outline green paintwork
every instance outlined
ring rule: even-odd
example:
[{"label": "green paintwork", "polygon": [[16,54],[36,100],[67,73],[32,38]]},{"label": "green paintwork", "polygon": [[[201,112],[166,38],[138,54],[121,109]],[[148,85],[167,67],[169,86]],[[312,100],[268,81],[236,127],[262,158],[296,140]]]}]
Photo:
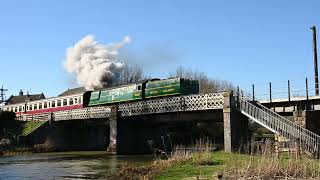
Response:
[{"label": "green paintwork", "polygon": [[179,95],[194,94],[198,93],[198,83],[195,81],[188,80],[179,78],[174,78],[170,79],[160,80],[148,82],[146,85],[145,94],[145,98],[149,98],[166,96],[175,95]]},{"label": "green paintwork", "polygon": [[144,92],[142,89],[143,85],[142,83],[138,84],[133,84],[101,90],[102,91],[96,91],[92,92],[90,96],[90,100],[88,106],[93,106],[113,103],[120,102],[135,100],[140,100],[144,98],[150,98],[166,96],[179,95],[195,94],[199,92],[199,85],[197,81],[190,80],[178,78],[173,78],[171,79],[159,80],[146,82]]},{"label": "green paintwork", "polygon": [[149,98],[161,96],[176,95],[180,94],[181,93],[180,88],[180,84],[175,84],[173,85],[165,86],[161,87],[151,88],[145,90],[145,98]]},{"label": "green paintwork", "polygon": [[140,85],[141,87],[141,84],[131,84],[133,85],[129,85],[115,88],[111,89],[107,89],[99,91],[95,91],[91,93],[90,101],[89,102],[89,106],[91,106],[103,104],[107,104],[111,103],[127,101],[134,100],[142,99],[142,91],[140,90],[136,90],[138,89],[137,86]]},{"label": "green paintwork", "polygon": [[155,88],[167,86],[178,85],[180,84],[180,80],[182,79],[178,78],[172,78],[174,79],[170,79],[160,80],[148,82],[146,85],[146,89]]}]

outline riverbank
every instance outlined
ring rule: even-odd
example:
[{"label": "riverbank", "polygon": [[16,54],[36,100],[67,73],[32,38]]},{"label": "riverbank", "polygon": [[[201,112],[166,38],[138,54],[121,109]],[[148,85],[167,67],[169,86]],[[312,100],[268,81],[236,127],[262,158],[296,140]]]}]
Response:
[{"label": "riverbank", "polygon": [[33,149],[31,148],[20,148],[14,147],[16,148],[13,148],[9,150],[0,151],[3,153],[1,155],[0,153],[0,157],[4,157],[13,156],[24,154],[31,154],[33,153]]},{"label": "riverbank", "polygon": [[214,152],[212,153],[204,152],[202,153],[176,155],[166,160],[162,160],[158,159],[146,165],[138,167],[127,164],[122,166],[118,172],[109,177],[116,179],[120,177],[123,179],[157,179],[161,180],[168,179],[218,179],[223,177],[225,179],[283,179],[287,178],[304,179],[320,179],[320,169],[319,160],[314,160],[304,157],[297,158],[286,155],[278,157],[251,155],[238,154],[234,153]]}]

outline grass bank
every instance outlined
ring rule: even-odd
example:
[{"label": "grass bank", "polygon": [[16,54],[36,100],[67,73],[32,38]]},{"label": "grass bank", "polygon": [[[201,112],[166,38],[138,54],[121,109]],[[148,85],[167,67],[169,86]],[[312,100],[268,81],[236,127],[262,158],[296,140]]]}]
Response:
[{"label": "grass bank", "polygon": [[[25,146],[21,146],[21,144],[19,144],[19,139],[23,136],[27,136],[44,124],[47,121],[20,121],[14,120],[0,119],[0,155],[3,156],[11,156],[19,154],[24,153],[32,152],[32,148],[26,148]],[[3,143],[2,140],[6,140],[6,143]],[[8,139],[9,143],[7,141]]]},{"label": "grass bank", "polygon": [[1,134],[5,136],[15,137],[20,136],[26,136],[28,135],[36,129],[44,124],[47,121],[25,121],[9,120],[5,120],[7,121],[2,121],[0,124]]},{"label": "grass bank", "polygon": [[320,179],[320,164],[318,160],[314,160],[303,157],[297,158],[286,155],[280,157],[260,156],[231,153],[225,153],[220,151],[211,153],[206,152],[190,154],[177,154],[166,160],[162,160],[158,159],[149,164],[142,166],[132,166],[128,164],[124,165],[117,173],[112,176],[115,179],[136,179],[157,179],[161,180],[172,179],[219,179],[219,177],[223,177],[223,179],[283,179],[287,178],[298,179]]}]

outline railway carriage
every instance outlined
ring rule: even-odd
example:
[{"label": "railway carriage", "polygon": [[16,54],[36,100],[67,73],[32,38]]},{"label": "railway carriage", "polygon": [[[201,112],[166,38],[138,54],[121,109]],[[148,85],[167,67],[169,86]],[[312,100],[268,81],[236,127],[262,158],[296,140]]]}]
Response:
[{"label": "railway carriage", "polygon": [[60,97],[50,98],[34,101],[31,101],[23,103],[8,105],[2,106],[2,110],[5,111],[10,111],[14,112],[18,115],[25,114],[31,114],[46,113],[64,110],[66,110],[78,108],[82,108],[83,106],[83,94],[75,94],[77,95],[64,96]]},{"label": "railway carriage", "polygon": [[88,91],[71,95],[67,95],[51,98],[44,99],[16,104],[1,106],[2,111],[10,111],[14,112],[18,115],[25,114],[29,114],[48,113],[57,111],[74,109],[93,106],[99,106],[132,101],[155,98],[160,98],[166,96],[175,96],[182,95],[195,94],[199,93],[199,85],[198,81],[191,80],[179,78],[172,78],[163,80],[157,79],[153,79],[135,83],[112,87],[111,88],[101,89],[93,91]]}]

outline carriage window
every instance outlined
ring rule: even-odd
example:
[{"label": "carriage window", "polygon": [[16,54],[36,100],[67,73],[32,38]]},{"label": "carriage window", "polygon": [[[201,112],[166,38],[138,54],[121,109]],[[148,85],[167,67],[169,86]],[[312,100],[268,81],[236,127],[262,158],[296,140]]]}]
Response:
[{"label": "carriage window", "polygon": [[63,102],[63,106],[67,106],[67,99],[64,99]]},{"label": "carriage window", "polygon": [[44,102],[44,108],[47,108],[47,102]]},{"label": "carriage window", "polygon": [[141,86],[139,84],[137,87],[137,90],[141,90]]},{"label": "carriage window", "polygon": [[72,97],[71,99],[70,97],[69,101],[69,105],[73,105],[74,102]]},{"label": "carriage window", "polygon": [[37,110],[38,108],[38,104],[34,104],[34,110]]},{"label": "carriage window", "polygon": [[19,112],[22,112],[22,106],[19,106]]},{"label": "carriage window", "polygon": [[39,109],[42,109],[42,103],[39,103]]},{"label": "carriage window", "polygon": [[55,101],[52,101],[51,103],[51,107],[55,107],[56,106]]},{"label": "carriage window", "polygon": [[18,108],[16,107],[14,107],[14,112],[18,112]]},{"label": "carriage window", "polygon": [[78,98],[74,98],[74,104],[78,104]]},{"label": "carriage window", "polygon": [[58,100],[57,102],[57,106],[61,106],[61,100]]}]

